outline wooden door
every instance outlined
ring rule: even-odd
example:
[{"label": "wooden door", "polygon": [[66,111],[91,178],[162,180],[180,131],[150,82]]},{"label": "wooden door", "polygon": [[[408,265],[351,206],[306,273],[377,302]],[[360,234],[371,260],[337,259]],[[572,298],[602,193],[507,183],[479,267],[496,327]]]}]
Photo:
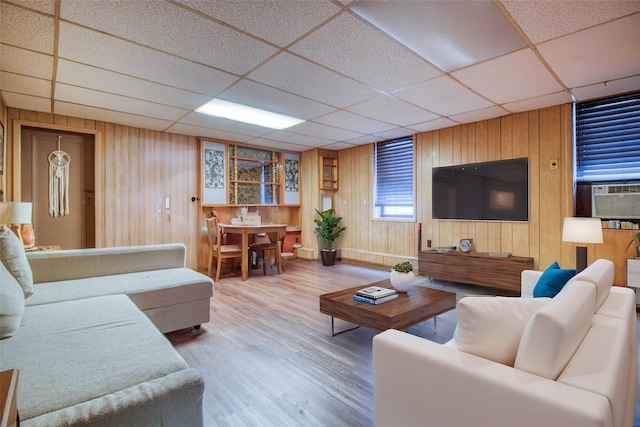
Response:
[{"label": "wooden door", "polygon": [[[21,137],[21,200],[33,202],[33,224],[37,245],[59,245],[64,249],[95,247],[95,210],[93,154],[93,135],[77,134],[30,128],[24,128]],[[68,192],[67,196],[69,209],[67,214],[50,209],[50,200],[51,194],[50,183],[52,179],[49,157],[57,149],[66,152],[69,160],[68,175]]]},{"label": "wooden door", "polygon": [[198,200],[192,200],[197,194],[199,153],[196,138],[172,134],[165,134],[164,143],[164,206],[165,210],[164,223],[164,242],[169,243],[184,243],[187,248],[187,267],[197,269],[199,226],[200,222],[198,215],[200,211]]}]

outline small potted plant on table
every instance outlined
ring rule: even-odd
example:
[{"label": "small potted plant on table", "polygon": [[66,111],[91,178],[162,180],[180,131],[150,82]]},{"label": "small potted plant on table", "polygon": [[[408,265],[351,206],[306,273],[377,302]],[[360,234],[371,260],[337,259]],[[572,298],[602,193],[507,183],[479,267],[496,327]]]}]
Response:
[{"label": "small potted plant on table", "polygon": [[399,292],[406,292],[413,287],[415,276],[413,272],[413,265],[410,261],[406,261],[396,264],[392,269],[390,276],[390,281],[395,290]]}]

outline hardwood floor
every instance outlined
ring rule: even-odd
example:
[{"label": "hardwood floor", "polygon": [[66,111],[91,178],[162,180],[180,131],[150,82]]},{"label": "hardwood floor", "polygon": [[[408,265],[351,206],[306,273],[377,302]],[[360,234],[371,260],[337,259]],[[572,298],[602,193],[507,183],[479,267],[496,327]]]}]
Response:
[{"label": "hardwood floor", "polygon": [[[274,268],[267,277],[262,275],[262,270],[251,270],[249,279],[243,282],[239,275],[223,278],[216,284],[211,302],[211,322],[203,325],[199,336],[187,331],[177,331],[167,336],[189,365],[199,370],[205,379],[204,420],[206,427],[223,426],[373,426],[372,362],[372,340],[376,332],[362,328],[330,337],[330,317],[319,312],[319,295],[357,285],[365,285],[388,277],[389,271],[340,263],[326,268],[319,263],[293,260],[285,263],[285,273],[277,275]],[[456,310],[438,316],[436,330],[432,319],[410,328],[408,332],[442,344],[452,338],[456,321]],[[418,278],[418,284],[456,292],[458,297],[474,294],[492,294],[491,290],[462,285],[450,285]],[[348,329],[354,325],[336,320],[336,330]]]},{"label": "hardwood floor", "polygon": [[[168,337],[189,365],[200,370],[205,380],[204,410],[206,426],[372,426],[372,339],[376,332],[361,328],[330,338],[330,317],[319,312],[319,295],[352,286],[363,285],[386,278],[389,272],[340,263],[330,267],[299,260],[286,262],[284,274],[278,275],[274,271],[264,277],[261,270],[253,270],[249,279],[243,282],[239,276],[226,277],[216,283],[211,304],[211,322],[203,325],[200,334],[196,336],[187,331],[172,332]],[[436,335],[433,331],[433,320],[410,328],[411,333],[442,342],[451,338],[455,323],[444,316],[438,319]],[[336,329],[347,328],[353,325],[336,320]]]}]

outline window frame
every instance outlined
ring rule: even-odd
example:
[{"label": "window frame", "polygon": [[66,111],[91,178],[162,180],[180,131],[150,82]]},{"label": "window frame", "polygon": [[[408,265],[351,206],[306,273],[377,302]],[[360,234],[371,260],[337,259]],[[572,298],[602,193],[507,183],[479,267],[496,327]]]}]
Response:
[{"label": "window frame", "polygon": [[640,182],[640,91],[604,98],[582,102],[575,104],[575,181],[581,183],[613,183]]},{"label": "window frame", "polygon": [[[372,156],[373,160],[373,193],[372,214],[374,219],[383,220],[391,220],[414,221],[416,213],[415,175],[416,165],[416,157],[415,136],[408,136],[374,143]],[[410,187],[411,191],[410,200],[410,204],[407,203],[409,198],[406,193],[404,199],[399,204],[389,203],[391,191],[389,187],[392,180],[397,185],[397,178],[398,174],[406,174],[410,170],[410,185],[403,181],[405,188]],[[390,158],[393,156],[392,150],[401,150],[400,155],[407,154],[407,142],[410,143],[411,165],[399,165]],[[379,159],[380,155],[379,151],[385,147],[389,152],[381,153],[383,157],[389,157],[390,162],[384,164],[384,168],[387,170],[382,177],[382,184],[380,182]],[[410,208],[411,212],[406,214],[395,214],[391,212],[384,212],[396,208]],[[385,187],[384,195],[379,193],[381,184]]]}]

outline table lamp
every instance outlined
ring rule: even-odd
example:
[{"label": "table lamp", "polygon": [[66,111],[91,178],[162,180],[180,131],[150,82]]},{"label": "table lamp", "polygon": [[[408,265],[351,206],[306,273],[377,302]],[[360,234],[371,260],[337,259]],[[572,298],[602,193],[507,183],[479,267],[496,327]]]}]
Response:
[{"label": "table lamp", "polygon": [[[581,217],[566,217],[564,220],[562,236],[562,242],[588,243],[603,243],[603,237],[601,220],[599,218]],[[587,248],[583,246],[576,246],[576,273],[585,269],[587,265]]]},{"label": "table lamp", "polygon": [[5,224],[9,226],[19,238],[22,244],[24,245],[24,241],[21,229],[23,224],[31,224],[32,220],[32,203],[28,202],[0,202],[0,224]]}]

